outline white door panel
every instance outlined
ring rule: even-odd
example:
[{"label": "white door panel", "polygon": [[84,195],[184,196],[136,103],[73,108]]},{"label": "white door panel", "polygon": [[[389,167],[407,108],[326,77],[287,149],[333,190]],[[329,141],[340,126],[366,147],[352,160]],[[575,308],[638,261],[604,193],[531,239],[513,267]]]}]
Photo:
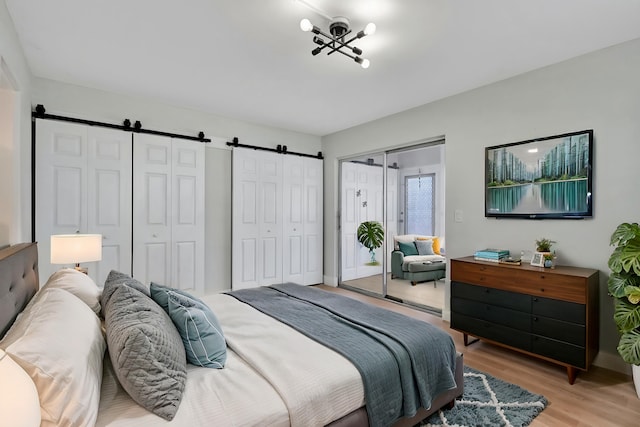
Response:
[{"label": "white door panel", "polygon": [[356,234],[360,212],[359,200],[361,192],[358,192],[359,180],[357,164],[349,162],[342,162],[342,188],[341,192],[342,196],[341,204],[342,208],[341,225],[342,244],[341,269],[341,278],[343,281],[353,279],[357,277],[356,264],[357,266]]},{"label": "white door panel", "polygon": [[323,168],[323,159],[304,158],[304,170],[305,176],[303,198],[303,221],[304,225],[303,266],[304,277],[303,284],[307,285],[323,283]]},{"label": "white door panel", "polygon": [[260,153],[258,168],[259,172],[259,179],[257,183],[258,193],[258,208],[257,212],[260,241],[259,249],[263,254],[258,256],[258,269],[259,273],[258,280],[261,285],[268,285],[282,282],[282,230],[283,170],[282,156],[274,153]]},{"label": "white door panel", "polygon": [[131,275],[132,209],[132,133],[108,129],[89,127],[88,132],[89,153],[88,166],[88,229],[91,233],[103,234],[103,258],[88,269],[96,271],[96,283],[103,284],[112,269]]},{"label": "white door panel", "polygon": [[50,264],[50,235],[58,234],[87,233],[87,223],[87,129],[84,125],[46,120],[36,120],[36,199],[35,203],[36,219],[36,233],[35,238],[38,243],[39,257],[39,279],[44,283],[52,273],[63,266]]},{"label": "white door panel", "polygon": [[232,289],[241,289],[259,286],[259,273],[262,264],[259,260],[260,245],[259,220],[259,160],[256,152],[242,149],[234,149],[232,157],[232,178],[233,186],[232,209]]},{"label": "white door panel", "polygon": [[[233,253],[232,284],[233,290],[285,282],[292,282],[302,284],[322,283],[322,240],[315,237],[322,234],[322,161],[293,155],[284,155],[236,148],[233,153],[233,214],[232,249]],[[309,260],[310,255],[317,257]]]},{"label": "white door panel", "polygon": [[187,141],[172,140],[173,211],[171,228],[172,236],[172,282],[174,287],[199,293],[204,293],[204,202],[205,195],[204,162],[205,156],[203,144]]},{"label": "white door panel", "polygon": [[133,276],[141,282],[147,284],[152,281],[169,286],[174,286],[171,279],[171,221],[172,184],[171,173],[171,139],[166,137],[142,134],[135,134],[134,139],[133,162],[135,171],[133,193]]},{"label": "white door panel", "polygon": [[301,284],[304,284],[304,273],[302,265],[303,255],[304,257],[302,240],[304,231],[304,215],[303,208],[304,186],[304,163],[302,158],[297,156],[283,156],[284,165],[283,198],[283,242],[284,240],[282,261],[283,265],[283,281]]}]

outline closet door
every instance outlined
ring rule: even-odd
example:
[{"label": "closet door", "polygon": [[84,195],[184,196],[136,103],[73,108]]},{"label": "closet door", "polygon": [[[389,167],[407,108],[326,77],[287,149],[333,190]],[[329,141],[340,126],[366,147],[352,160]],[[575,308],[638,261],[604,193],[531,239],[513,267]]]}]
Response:
[{"label": "closet door", "polygon": [[[35,171],[36,189],[36,234],[35,238],[38,243],[39,259],[39,278],[44,283],[52,273],[63,266],[50,264],[50,235],[55,234],[87,233],[87,162],[88,154],[87,141],[88,137],[87,126],[47,120],[36,120],[36,167]],[[88,273],[95,280],[95,269],[91,268]]]},{"label": "closet door", "polygon": [[351,162],[341,162],[341,192],[342,196],[341,205],[341,234],[342,238],[341,265],[341,278],[343,281],[357,278],[357,270],[359,247],[359,243],[357,240],[357,230],[359,223],[359,201],[361,193],[358,181],[359,165]]},{"label": "closet door", "polygon": [[304,242],[303,261],[304,277],[303,284],[307,285],[314,284],[323,283],[323,163],[322,159],[304,158],[304,189],[303,196]]},{"label": "closet door", "polygon": [[259,270],[258,262],[259,254],[259,199],[258,195],[259,179],[259,157],[257,152],[235,148],[232,154],[232,180],[233,184],[232,205],[232,289],[242,289],[260,286],[258,274]]},{"label": "closet door", "polygon": [[284,167],[283,172],[284,176],[283,187],[283,281],[301,284],[305,283],[305,273],[307,256],[305,249],[305,186],[305,165],[304,158],[297,156],[283,156]]},{"label": "closet door", "polygon": [[182,289],[195,291],[199,293],[204,293],[204,215],[205,181],[204,176],[205,148],[203,144],[173,139],[172,144],[172,174],[173,186],[172,221],[171,225],[172,281],[173,286]]},{"label": "closet door", "polygon": [[133,155],[134,157],[133,218],[133,276],[138,280],[146,284],[152,281],[169,286],[173,286],[171,272],[172,260],[171,243],[172,187],[171,164],[172,151],[171,138],[144,134],[135,134]]},{"label": "closet door", "polygon": [[51,273],[62,266],[50,265],[50,235],[55,234],[92,233],[103,235],[103,257],[100,262],[82,263],[96,283],[102,286],[111,268],[127,273],[131,271],[131,133],[51,120],[36,120],[36,238],[39,248],[39,269],[41,280],[46,281]]},{"label": "closet door", "polygon": [[283,170],[282,155],[254,150],[236,148],[233,152],[233,215],[232,238],[232,289],[241,289],[273,284],[282,282],[282,253],[283,227],[282,212]]},{"label": "closet door", "polygon": [[88,166],[88,207],[88,232],[103,235],[102,260],[90,268],[90,274],[93,269],[97,278],[96,282],[103,285],[111,269],[131,275],[132,261],[131,251],[132,233],[132,221],[131,217],[132,203],[132,133],[109,129],[92,127],[88,129],[88,142],[89,151]]},{"label": "closet door", "polygon": [[260,255],[258,261],[259,274],[258,278],[261,285],[277,284],[282,282],[282,232],[283,223],[282,219],[283,169],[283,156],[275,153],[262,152],[260,156],[258,189],[259,205],[258,214]]}]

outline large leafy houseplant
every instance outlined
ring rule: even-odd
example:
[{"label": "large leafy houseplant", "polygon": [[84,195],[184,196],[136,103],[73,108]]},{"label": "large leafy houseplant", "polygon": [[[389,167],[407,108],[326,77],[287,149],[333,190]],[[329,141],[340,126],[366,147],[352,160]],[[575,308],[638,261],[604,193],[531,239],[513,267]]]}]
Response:
[{"label": "large leafy houseplant", "polygon": [[384,240],[384,230],[381,224],[376,221],[365,221],[360,224],[357,230],[357,237],[359,242],[369,250],[370,254],[370,265],[376,265],[377,263],[375,259],[375,250],[381,246]]},{"label": "large leafy houseplant", "polygon": [[608,264],[611,271],[608,283],[609,294],[615,299],[614,320],[622,335],[617,350],[625,362],[635,365],[640,365],[640,226],[636,223],[621,223],[612,234],[610,243],[615,248],[609,259]]}]

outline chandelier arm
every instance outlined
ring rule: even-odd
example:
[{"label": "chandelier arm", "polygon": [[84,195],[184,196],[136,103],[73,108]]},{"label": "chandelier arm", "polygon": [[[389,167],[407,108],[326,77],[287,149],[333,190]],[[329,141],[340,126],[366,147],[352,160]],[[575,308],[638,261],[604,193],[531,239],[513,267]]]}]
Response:
[{"label": "chandelier arm", "polygon": [[341,53],[340,49],[344,47],[345,48],[351,49],[356,46],[349,46],[349,42],[350,43],[358,38],[357,36],[356,36],[345,42],[343,42],[337,39],[332,39],[332,40],[340,45],[340,46],[336,47],[332,47],[331,51],[327,52],[327,56],[334,52],[336,51],[340,51]]},{"label": "chandelier arm", "polygon": [[339,49],[341,48],[338,48],[334,49],[330,52],[328,54],[335,52],[341,53],[342,54],[350,58],[355,60],[356,58],[357,57],[353,55],[348,53],[341,50]]}]

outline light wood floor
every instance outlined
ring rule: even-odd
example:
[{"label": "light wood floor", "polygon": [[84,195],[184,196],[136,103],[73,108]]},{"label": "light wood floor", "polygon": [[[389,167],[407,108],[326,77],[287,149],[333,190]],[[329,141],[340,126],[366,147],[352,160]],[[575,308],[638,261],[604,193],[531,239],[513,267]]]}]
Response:
[{"label": "light wood floor", "polygon": [[[433,308],[442,311],[444,306],[444,292],[445,284],[444,279],[438,280],[434,287],[434,281],[422,282],[412,286],[409,280],[395,279],[391,279],[391,275],[388,273],[387,284],[387,294],[392,297],[399,298],[404,302],[413,303]],[[382,289],[382,275],[380,274],[352,280],[346,281],[343,284],[376,293],[381,293]]]},{"label": "light wood floor", "polygon": [[583,426],[588,427],[640,426],[640,400],[636,395],[631,377],[611,370],[592,366],[588,372],[580,372],[573,386],[568,383],[565,368],[480,341],[464,348],[462,334],[449,328],[449,323],[438,317],[388,301],[325,285],[318,285],[323,289],[343,294],[350,297],[384,307],[427,322],[445,330],[453,336],[457,349],[464,354],[464,360],[466,365],[522,387],[532,392],[544,395],[549,402],[548,407],[532,422],[531,427]]}]

